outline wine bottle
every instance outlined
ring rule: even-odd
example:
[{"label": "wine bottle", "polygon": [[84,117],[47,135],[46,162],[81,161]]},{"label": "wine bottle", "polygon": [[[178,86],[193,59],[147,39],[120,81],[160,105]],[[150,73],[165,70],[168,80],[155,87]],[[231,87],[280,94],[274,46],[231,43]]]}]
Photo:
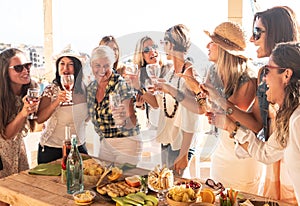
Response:
[{"label": "wine bottle", "polygon": [[67,158],[71,148],[70,130],[70,127],[71,126],[67,125],[65,127],[65,140],[63,141],[62,154],[62,159],[61,163],[62,169],[61,179],[62,183],[66,183],[66,170]]},{"label": "wine bottle", "polygon": [[84,187],[83,182],[83,167],[82,158],[77,147],[77,142],[76,135],[72,135],[71,138],[71,143],[72,143],[70,152],[67,159],[67,191],[70,195],[77,191],[83,191]]}]

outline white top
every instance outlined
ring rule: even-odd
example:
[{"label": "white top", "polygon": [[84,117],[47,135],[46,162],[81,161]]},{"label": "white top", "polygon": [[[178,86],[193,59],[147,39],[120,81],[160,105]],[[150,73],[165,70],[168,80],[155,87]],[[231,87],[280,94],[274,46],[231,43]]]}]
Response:
[{"label": "white top", "polygon": [[248,130],[242,129],[237,130],[240,135],[236,136],[236,140],[240,143],[249,142],[248,150],[248,154],[242,148],[237,145],[236,154],[241,158],[246,157],[250,155],[263,163],[270,164],[280,159],[284,159],[291,181],[291,183],[281,181],[281,183],[293,185],[298,204],[300,205],[300,180],[299,182],[300,174],[300,140],[299,136],[300,132],[300,105],[293,113],[290,118],[289,125],[289,138],[287,141],[287,147],[284,149],[275,139],[275,134],[271,135],[267,142],[263,142],[257,139],[254,133]]},{"label": "white top", "polygon": [[[85,120],[88,118],[87,105],[86,103],[82,103],[78,104],[75,104],[71,106],[61,106],[56,108],[56,109],[50,117],[45,123],[45,128],[42,132],[40,140],[41,147],[45,145],[51,147],[61,148],[63,144],[65,137],[65,126],[68,125],[70,126],[70,134],[76,134],[77,138],[77,145],[80,146],[86,142],[85,131],[85,125],[86,127]],[[58,91],[53,84],[51,88],[46,88],[52,90],[52,92],[57,93]],[[51,96],[51,101],[54,101],[56,99],[56,95]]]},{"label": "white top", "polygon": [[[157,141],[163,144],[171,144],[172,150],[180,150],[183,136],[182,135],[182,131],[190,133],[196,133],[200,134],[200,129],[199,125],[201,124],[200,119],[201,121],[200,115],[194,113],[190,111],[179,103],[177,110],[173,118],[169,118],[165,116],[163,102],[163,94],[156,95],[160,110],[160,114],[157,132]],[[172,115],[173,109],[174,111],[175,99],[171,95],[165,93],[166,99],[166,104],[168,113]],[[188,91],[183,78],[180,78],[179,84],[179,90],[183,91],[184,93],[188,92]],[[178,78],[175,74],[170,83],[176,88],[178,83]],[[164,78],[165,78],[168,82],[173,74],[174,70],[173,68],[170,72],[168,72]]]},{"label": "white top", "polygon": [[219,141],[216,148],[211,157],[211,169],[210,175],[215,181],[220,182],[226,187],[230,187],[234,189],[252,193],[254,194],[258,194],[262,173],[263,173],[264,165],[253,158],[240,159],[235,155],[235,151],[234,149],[235,145],[233,139],[229,138],[229,132],[219,129],[218,128],[219,137]]}]

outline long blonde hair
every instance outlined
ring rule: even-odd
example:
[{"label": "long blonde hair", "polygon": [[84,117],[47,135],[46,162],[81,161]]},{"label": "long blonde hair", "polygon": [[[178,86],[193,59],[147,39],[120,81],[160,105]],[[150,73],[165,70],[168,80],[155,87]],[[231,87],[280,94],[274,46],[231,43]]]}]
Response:
[{"label": "long blonde hair", "polygon": [[215,65],[216,65],[217,74],[221,79],[223,83],[224,87],[224,92],[225,96],[229,97],[232,94],[238,90],[240,78],[243,76],[247,76],[248,77],[252,76],[252,71],[249,66],[247,59],[232,55],[225,50],[219,46],[218,47],[218,59]]},{"label": "long blonde hair", "polygon": [[[143,55],[143,46],[145,42],[149,40],[154,42],[153,39],[148,36],[145,36],[143,37],[137,42],[135,50],[133,57],[133,62],[138,65],[139,70],[141,67],[145,67],[147,63],[145,61]],[[160,54],[158,54],[159,56],[159,64],[162,65],[163,65],[163,64]]]}]

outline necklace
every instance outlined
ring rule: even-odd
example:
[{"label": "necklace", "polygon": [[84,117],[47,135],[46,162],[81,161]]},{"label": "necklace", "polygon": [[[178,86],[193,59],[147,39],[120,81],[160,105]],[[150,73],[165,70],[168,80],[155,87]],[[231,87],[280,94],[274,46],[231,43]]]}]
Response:
[{"label": "necklace", "polygon": [[[178,101],[173,97],[175,99],[175,103],[173,112],[170,114],[168,113],[166,105],[167,105],[166,100],[165,93],[163,96],[163,103],[165,116],[169,118],[173,118],[175,115],[178,108]],[[169,80],[169,82],[170,84],[175,74],[175,69]],[[177,83],[177,89],[179,89],[180,83],[180,78],[179,76]]]}]

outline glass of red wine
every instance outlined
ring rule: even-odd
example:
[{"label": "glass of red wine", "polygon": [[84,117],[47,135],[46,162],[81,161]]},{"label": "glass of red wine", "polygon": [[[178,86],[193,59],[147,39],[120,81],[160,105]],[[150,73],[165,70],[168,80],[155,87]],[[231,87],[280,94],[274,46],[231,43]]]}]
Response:
[{"label": "glass of red wine", "polygon": [[72,99],[72,91],[74,84],[74,75],[72,74],[69,74],[65,75],[61,75],[61,81],[62,87],[63,87],[65,91],[67,91],[68,100],[67,102],[63,102],[62,105],[71,105],[73,104]]},{"label": "glass of red wine", "polygon": [[[36,102],[39,102],[40,98],[39,100],[39,96],[40,92],[38,88],[29,88],[27,91],[27,95],[26,99],[29,104],[32,104]],[[28,117],[28,119],[37,119],[37,117],[36,112],[31,113]]]}]

